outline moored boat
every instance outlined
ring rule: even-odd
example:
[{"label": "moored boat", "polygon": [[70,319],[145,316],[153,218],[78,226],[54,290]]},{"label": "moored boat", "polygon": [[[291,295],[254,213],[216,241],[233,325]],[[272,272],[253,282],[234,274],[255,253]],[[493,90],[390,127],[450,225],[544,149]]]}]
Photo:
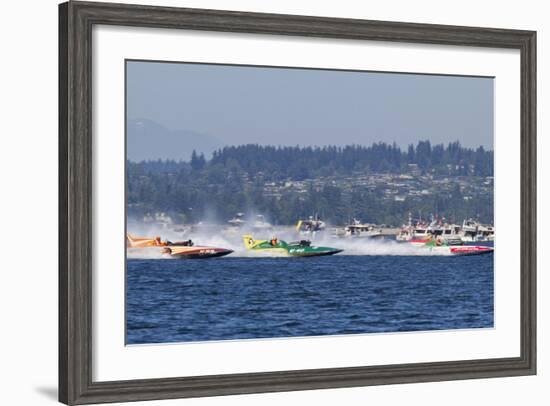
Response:
[{"label": "moored boat", "polygon": [[421,220],[413,220],[409,212],[409,217],[408,224],[402,226],[402,228],[396,236],[396,241],[406,241],[414,243],[422,243],[433,238],[441,238],[449,245],[461,245],[465,242],[494,241],[494,227],[487,225],[482,225],[472,220],[465,220],[461,226],[447,221],[444,217],[440,219],[434,218],[429,222]]},{"label": "moored boat", "polygon": [[354,218],[352,222],[344,227],[343,229],[337,229],[335,233],[335,237],[356,238],[368,238],[381,237],[383,234],[380,228],[373,224],[369,224],[363,223],[359,220]]},{"label": "moored boat", "polygon": [[482,224],[472,219],[467,219],[469,220],[464,220],[461,231],[462,235],[462,240],[467,242],[494,241],[495,230],[493,225],[486,224]]},{"label": "moored boat", "polygon": [[317,216],[309,216],[309,218],[304,220],[298,220],[296,227],[296,231],[301,235],[315,235],[316,233],[324,231],[326,227],[326,223],[319,218],[321,217]]}]

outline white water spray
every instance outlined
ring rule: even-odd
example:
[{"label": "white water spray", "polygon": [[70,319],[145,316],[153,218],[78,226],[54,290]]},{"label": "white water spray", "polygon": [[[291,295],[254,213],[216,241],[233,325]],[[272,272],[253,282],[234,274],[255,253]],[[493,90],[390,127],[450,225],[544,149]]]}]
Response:
[{"label": "white water spray", "polygon": [[[128,231],[133,235],[141,237],[153,237],[160,236],[163,241],[168,240],[174,242],[191,239],[196,246],[204,246],[225,248],[233,250],[231,257],[281,256],[269,252],[261,254],[247,250],[242,242],[242,234],[252,234],[255,239],[261,240],[275,237],[288,242],[308,239],[312,241],[312,245],[332,247],[345,250],[339,256],[345,255],[368,256],[448,256],[452,255],[449,249],[445,247],[437,247],[432,249],[428,247],[416,246],[406,242],[398,242],[394,240],[381,238],[357,238],[333,237],[327,232],[319,233],[311,237],[300,235],[291,227],[276,227],[272,230],[259,232],[244,228],[238,229],[232,229],[222,226],[193,227],[189,226],[174,229],[157,227],[148,225],[132,225]],[[128,258],[141,258],[145,259],[164,258],[170,258],[159,248],[154,247],[149,249],[128,249]]]}]

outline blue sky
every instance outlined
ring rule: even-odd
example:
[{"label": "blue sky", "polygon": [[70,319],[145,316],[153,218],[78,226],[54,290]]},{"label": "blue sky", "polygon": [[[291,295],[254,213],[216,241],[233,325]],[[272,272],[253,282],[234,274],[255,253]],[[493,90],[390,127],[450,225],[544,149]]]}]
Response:
[{"label": "blue sky", "polygon": [[[377,141],[394,142],[401,146],[427,139],[434,143],[446,143],[458,140],[463,146],[493,148],[493,100],[494,84],[492,78],[297,69],[221,65],[128,61],[127,66],[127,96],[128,146],[132,145],[135,137],[143,137],[128,153],[129,158],[174,158],[172,139],[178,144],[183,155],[189,154],[188,147],[209,150],[218,146],[252,143],[276,145],[339,145],[358,144],[369,145]],[[154,129],[137,136],[132,126],[143,127],[144,120],[166,130],[170,138],[161,138]],[[151,147],[160,140],[168,145]],[[207,141],[203,147],[201,139]]]}]

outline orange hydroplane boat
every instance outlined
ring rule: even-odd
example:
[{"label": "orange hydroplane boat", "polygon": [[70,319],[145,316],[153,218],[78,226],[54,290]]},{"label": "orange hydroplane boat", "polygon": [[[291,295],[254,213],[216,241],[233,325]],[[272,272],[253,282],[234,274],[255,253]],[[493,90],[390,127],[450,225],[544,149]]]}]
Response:
[{"label": "orange hydroplane boat", "polygon": [[202,246],[195,246],[192,240],[178,242],[162,241],[160,237],[151,238],[145,237],[137,237],[127,234],[127,248],[135,249],[157,247],[161,248],[163,253],[179,258],[206,258],[219,257],[231,254],[233,250],[223,248]]}]

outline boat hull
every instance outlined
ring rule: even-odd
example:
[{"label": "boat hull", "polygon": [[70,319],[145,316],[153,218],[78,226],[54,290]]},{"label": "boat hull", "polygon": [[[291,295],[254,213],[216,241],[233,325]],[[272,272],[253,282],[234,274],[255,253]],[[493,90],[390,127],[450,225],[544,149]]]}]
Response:
[{"label": "boat hull", "polygon": [[338,249],[327,247],[307,247],[310,249],[304,248],[292,248],[292,247],[288,249],[288,256],[299,257],[325,256],[337,254],[343,251],[342,249]]},{"label": "boat hull", "polygon": [[460,246],[452,247],[451,245],[450,250],[451,254],[459,256],[475,255],[479,255],[490,254],[494,252],[494,248],[486,246],[473,246],[463,245],[465,246]]},{"label": "boat hull", "polygon": [[225,256],[231,254],[233,250],[221,248],[196,246],[188,247],[184,246],[180,247],[176,246],[173,246],[164,248],[164,253],[169,254],[172,258],[189,259],[195,259],[212,258]]},{"label": "boat hull", "polygon": [[463,256],[482,255],[494,253],[494,249],[492,247],[482,246],[469,246],[465,245],[463,246],[433,246],[421,247],[421,249],[428,250],[435,255]]}]

